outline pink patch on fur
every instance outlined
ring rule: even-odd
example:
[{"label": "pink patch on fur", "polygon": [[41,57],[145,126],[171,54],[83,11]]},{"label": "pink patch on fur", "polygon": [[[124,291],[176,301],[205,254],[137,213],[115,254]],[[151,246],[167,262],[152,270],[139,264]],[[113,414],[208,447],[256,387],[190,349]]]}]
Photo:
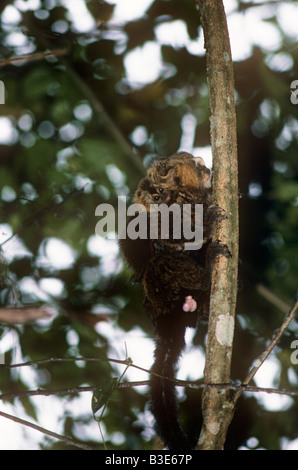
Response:
[{"label": "pink patch on fur", "polygon": [[182,308],[184,312],[193,312],[195,311],[197,307],[197,302],[191,297],[193,296],[187,296],[185,299],[185,301]]}]

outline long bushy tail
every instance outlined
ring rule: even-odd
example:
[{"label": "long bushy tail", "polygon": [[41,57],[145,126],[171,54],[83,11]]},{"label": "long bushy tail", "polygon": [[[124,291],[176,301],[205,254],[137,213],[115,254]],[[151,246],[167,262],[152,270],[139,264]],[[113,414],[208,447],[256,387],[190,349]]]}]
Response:
[{"label": "long bushy tail", "polygon": [[[169,450],[190,450],[191,447],[187,438],[180,426],[178,419],[178,408],[175,390],[175,385],[173,381],[160,378],[152,374],[150,380],[151,410],[155,418],[156,428],[157,433]],[[156,328],[156,338],[155,361],[152,367],[151,371],[160,376],[171,378],[175,378],[175,371],[178,360],[185,345],[184,339],[185,329],[185,325],[170,324],[170,319],[164,324],[158,324]]]}]

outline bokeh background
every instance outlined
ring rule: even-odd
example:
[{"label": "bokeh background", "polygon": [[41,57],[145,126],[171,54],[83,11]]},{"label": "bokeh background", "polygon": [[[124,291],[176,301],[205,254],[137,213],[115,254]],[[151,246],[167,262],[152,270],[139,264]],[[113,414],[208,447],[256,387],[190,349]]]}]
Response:
[{"label": "bokeh background", "polygon": [[[131,197],[146,166],[154,155],[169,155],[181,149],[202,156],[211,168],[212,163],[209,134],[209,118],[203,35],[195,0],[2,0],[0,4],[0,78],[5,88],[5,103],[0,105],[0,241],[1,245],[0,298],[0,354],[6,365],[49,358],[132,358],[134,365],[149,369],[153,354],[152,328],[142,309],[143,296],[140,288],[130,282],[130,275],[119,253],[116,233],[110,232],[104,237],[95,236],[96,208],[101,203],[110,203],[117,210],[118,196]],[[253,1],[225,0],[234,63],[239,159],[240,248],[238,302],[232,377],[236,382],[244,378],[251,363],[265,347],[297,295],[298,253],[298,106],[291,83],[298,78],[298,1]],[[0,370],[0,410],[99,449],[103,449],[103,438],[108,449],[158,449],[147,403],[146,386],[127,387],[114,392],[106,408],[100,430],[91,410],[92,391],[80,391],[79,387],[99,387],[112,377],[120,377],[126,366],[107,361],[53,362]],[[226,449],[298,449],[297,399],[284,395],[253,393],[242,395],[227,438]],[[255,383],[260,387],[297,388],[298,366],[293,359],[293,341],[298,339],[298,324],[293,322],[255,378]],[[0,449],[70,449],[74,447],[0,416]],[[179,378],[197,380],[203,377],[205,330],[202,326],[198,332],[189,331],[187,348],[178,374]],[[200,391],[179,390],[182,417],[188,427],[198,435],[201,423]],[[130,367],[123,379],[131,381],[146,381],[148,374]],[[29,396],[28,391],[41,389],[53,392],[68,388],[71,393],[46,396]],[[22,314],[13,311],[8,319],[2,309],[16,306]]]}]

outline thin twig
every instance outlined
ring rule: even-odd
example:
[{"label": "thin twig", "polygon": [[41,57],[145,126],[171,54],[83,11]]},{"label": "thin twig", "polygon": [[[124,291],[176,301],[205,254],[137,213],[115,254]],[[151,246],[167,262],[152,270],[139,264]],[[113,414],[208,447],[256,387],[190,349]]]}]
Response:
[{"label": "thin twig", "polygon": [[95,449],[86,444],[75,441],[74,440],[64,436],[51,431],[35,424],[26,420],[24,420],[15,416],[0,411],[0,416],[11,420],[15,422],[26,426],[34,429],[42,433],[52,437],[59,440],[63,441],[69,444],[85,450],[95,450]]},{"label": "thin twig", "polygon": [[269,302],[284,313],[288,313],[291,307],[285,302],[272,292],[265,286],[261,283],[256,284],[256,289],[259,294]]},{"label": "thin twig", "polygon": [[[203,382],[184,381],[182,380],[163,377],[166,380],[171,380],[175,382],[175,386],[196,390],[200,390],[208,388],[219,390],[232,390],[240,392],[253,393],[266,393],[271,394],[286,395],[294,397],[298,397],[298,390],[280,389],[264,387],[251,386],[242,384],[238,385],[230,383],[228,384],[217,384],[211,383],[207,384]],[[70,395],[87,392],[93,392],[99,387],[95,386],[79,386],[64,389],[44,390],[41,389],[10,393],[5,393],[0,395],[0,400],[12,400],[16,398],[21,398],[33,396],[49,396]],[[149,386],[149,380],[145,380],[143,381],[138,381],[122,382],[118,383],[117,388],[127,388],[145,386]]]},{"label": "thin twig", "polygon": [[150,373],[147,369],[143,368],[132,363],[130,358],[123,360],[111,358],[103,357],[105,358],[83,357],[68,357],[64,358],[54,357],[49,358],[30,361],[22,363],[12,364],[0,364],[0,371],[2,367],[8,369],[14,368],[30,366],[35,365],[40,365],[50,363],[74,362],[80,361],[89,362],[111,362],[121,364],[126,366],[128,365],[142,371]]},{"label": "thin twig", "polygon": [[[290,311],[287,315],[283,323],[279,329],[273,337],[265,350],[258,358],[254,363],[245,379],[241,385],[248,385],[269,355],[293,319],[295,315],[298,308],[298,299]],[[238,391],[233,398],[231,402],[235,405],[242,391]]]},{"label": "thin twig", "polygon": [[[294,397],[298,397],[298,391],[294,390],[266,388],[250,386],[244,383],[239,385],[229,383],[227,384],[220,383],[220,384],[184,381],[173,379],[167,379],[175,381],[175,385],[198,390],[201,389],[234,390],[238,392],[235,395],[238,399],[242,392],[252,393],[261,392],[288,395]],[[124,360],[105,358],[86,358],[82,357],[66,358],[61,358],[53,357],[51,358],[10,365],[1,365],[0,368],[13,368],[51,363],[81,361],[90,361],[97,362],[101,361],[118,363],[126,366],[125,372],[128,367],[134,367],[144,372],[151,373],[146,369],[132,364],[130,357]],[[31,396],[69,395],[84,392],[93,392],[98,388],[94,386],[87,386],[83,387],[74,387],[65,389],[51,390],[32,390],[13,393],[7,393],[0,395],[0,400],[7,400]],[[65,442],[71,445],[87,450],[96,450],[85,444],[77,442],[69,438],[46,429],[33,423],[0,411],[0,416],[11,420],[18,423],[32,428],[42,433]],[[269,354],[288,325],[293,317],[298,307],[298,300],[294,307],[264,353],[260,357],[264,357],[263,362]],[[148,385],[149,381],[129,382],[119,382],[117,388],[123,388]]]},{"label": "thin twig", "polygon": [[10,364],[0,364],[0,368],[6,368],[8,369],[29,366],[36,365],[40,365],[50,363],[74,362],[80,361],[89,362],[110,362],[120,364],[127,366],[127,365],[143,372],[150,373],[150,371],[146,369],[136,365],[130,362],[131,360],[130,358],[123,360],[111,358],[95,358],[91,357],[87,358],[83,357],[75,357],[63,358],[54,357],[50,358],[30,361],[24,363]]},{"label": "thin twig", "polygon": [[[173,381],[176,386],[180,386],[197,390],[209,388],[224,390],[234,390],[240,393],[244,392],[248,392],[252,393],[259,392],[271,393],[287,395],[295,397],[298,396],[298,390],[281,389],[251,386],[244,383],[240,384],[228,383],[210,383],[187,381],[165,377],[162,377],[163,379]],[[39,365],[51,363],[82,361],[90,362],[112,362],[135,368],[149,374],[153,372],[149,370],[133,364],[128,358],[124,360],[109,358],[86,358],[82,357],[62,358],[52,357],[54,358],[44,359],[22,363],[9,365],[1,365],[0,368],[13,368],[26,366]],[[0,400],[5,400],[30,396],[39,396],[62,395],[75,394],[83,392],[94,392],[97,387],[95,386],[85,386],[81,387],[72,387],[63,389],[49,390],[33,390],[11,393],[7,393],[0,395]],[[117,386],[119,388],[146,386],[150,383],[147,379],[143,381],[123,382],[119,382]]]},{"label": "thin twig", "polygon": [[22,55],[12,57],[3,59],[0,60],[0,66],[5,66],[21,62],[21,63],[25,63],[33,61],[38,61],[46,59],[44,58],[58,57],[64,55],[65,55],[70,51],[66,48],[59,48],[61,49],[47,50],[45,51]]},{"label": "thin twig", "polygon": [[46,396],[57,395],[55,396],[64,395],[70,395],[85,392],[93,392],[98,387],[94,386],[83,386],[81,387],[74,387],[61,389],[47,390],[38,389],[36,390],[29,390],[20,392],[8,393],[4,393],[0,395],[0,400],[11,400],[17,398],[21,398],[33,396]]}]

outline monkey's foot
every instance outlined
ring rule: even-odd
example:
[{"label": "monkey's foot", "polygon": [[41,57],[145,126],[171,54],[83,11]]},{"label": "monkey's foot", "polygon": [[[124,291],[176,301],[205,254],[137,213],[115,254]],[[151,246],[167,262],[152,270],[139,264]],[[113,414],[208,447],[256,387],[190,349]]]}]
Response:
[{"label": "monkey's foot", "polygon": [[184,312],[194,312],[197,308],[197,302],[191,297],[193,296],[187,296],[185,299],[183,306],[183,308],[182,306]]}]

